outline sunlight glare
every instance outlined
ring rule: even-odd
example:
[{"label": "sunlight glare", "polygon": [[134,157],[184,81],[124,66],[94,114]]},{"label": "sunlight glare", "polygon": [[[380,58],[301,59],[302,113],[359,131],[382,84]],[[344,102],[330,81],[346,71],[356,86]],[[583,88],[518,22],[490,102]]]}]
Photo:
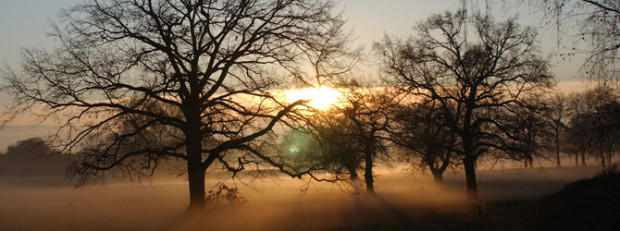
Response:
[{"label": "sunlight glare", "polygon": [[298,100],[302,100],[313,99],[309,104],[311,107],[322,110],[325,110],[337,102],[342,95],[339,91],[329,87],[323,86],[320,88],[309,88],[289,90],[286,94],[287,102],[291,103]]}]

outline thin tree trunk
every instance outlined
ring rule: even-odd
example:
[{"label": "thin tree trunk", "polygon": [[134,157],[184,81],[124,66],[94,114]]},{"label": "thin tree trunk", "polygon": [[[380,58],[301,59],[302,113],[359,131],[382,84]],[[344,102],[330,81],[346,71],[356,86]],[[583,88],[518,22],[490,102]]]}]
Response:
[{"label": "thin tree trunk", "polygon": [[374,193],[374,187],[372,171],[373,167],[373,157],[372,153],[368,152],[366,152],[365,157],[365,165],[366,163],[364,177],[365,175],[366,187],[367,193],[375,194]]},{"label": "thin tree trunk", "polygon": [[557,163],[556,161],[557,167],[561,167],[560,150],[560,142],[559,125],[560,124],[556,123],[555,141],[556,151],[556,157]]},{"label": "thin tree trunk", "polygon": [[467,196],[468,200],[477,202],[479,199],[478,194],[476,177],[475,168],[475,159],[472,157],[465,157],[463,160],[466,175],[467,191]]},{"label": "thin tree trunk", "polygon": [[599,155],[601,159],[601,163],[603,168],[606,167],[606,164],[604,151],[602,151],[602,148],[599,152]]},{"label": "thin tree trunk", "polygon": [[579,154],[577,153],[575,153],[575,167],[578,167],[579,165],[579,160],[578,162],[579,158]]},{"label": "thin tree trunk", "polygon": [[560,139],[556,138],[556,161],[557,159],[556,163],[557,167],[561,167],[560,150],[559,144],[559,140]]},{"label": "thin tree trunk", "polygon": [[586,166],[585,150],[581,152],[581,166]]},{"label": "thin tree trunk", "polygon": [[524,168],[532,168],[533,166],[533,159],[529,157],[526,157],[524,160]]},{"label": "thin tree trunk", "polygon": [[348,169],[350,176],[351,185],[353,188],[353,193],[356,194],[360,193],[361,184],[360,186],[358,183],[358,174],[354,168],[348,168]]},{"label": "thin tree trunk", "polygon": [[607,162],[610,167],[612,166],[612,161],[613,147],[613,143],[610,145],[609,146],[607,154],[607,160],[608,160]]}]

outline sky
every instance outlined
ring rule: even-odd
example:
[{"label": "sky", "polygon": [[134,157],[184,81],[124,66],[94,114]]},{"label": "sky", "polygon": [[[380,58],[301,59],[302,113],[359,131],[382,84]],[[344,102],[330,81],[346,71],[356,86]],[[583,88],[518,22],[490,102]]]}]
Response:
[{"label": "sky", "polygon": [[[442,0],[438,1],[418,0],[341,0],[338,7],[342,12],[344,18],[348,20],[347,27],[352,29],[357,43],[369,50],[374,41],[378,41],[386,34],[402,37],[406,37],[415,33],[413,29],[414,25],[431,15],[449,10],[459,10],[460,0]],[[83,0],[0,0],[0,65],[6,65],[15,70],[19,70],[20,50],[24,48],[39,48],[54,49],[54,40],[46,36],[46,32],[50,31],[50,21],[58,21],[58,15],[61,9],[70,7]],[[500,0],[471,0],[469,7],[478,7],[485,8],[488,4],[497,20],[507,17],[519,16],[519,22],[524,25],[530,25],[539,27],[540,40],[546,56],[555,51],[557,47],[555,35],[552,28],[539,26],[542,21],[540,13],[536,13],[530,8],[520,7],[515,3],[509,7],[503,6]],[[575,78],[581,62],[577,60],[562,60],[556,56],[550,56],[554,74],[559,81],[580,81]],[[0,137],[4,138],[0,143],[0,151],[4,150],[7,144],[27,137],[9,135],[7,128],[0,130]],[[6,106],[10,104],[10,96],[0,92],[0,106]],[[377,74],[376,69],[372,68],[363,75],[373,76]],[[23,126],[30,126],[27,124],[19,124]],[[7,137],[13,137],[13,139],[4,139]]]}]

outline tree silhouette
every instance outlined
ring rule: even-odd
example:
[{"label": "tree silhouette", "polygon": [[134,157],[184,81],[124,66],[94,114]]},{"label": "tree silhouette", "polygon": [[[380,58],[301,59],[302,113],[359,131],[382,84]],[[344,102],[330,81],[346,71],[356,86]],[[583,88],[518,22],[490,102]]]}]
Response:
[{"label": "tree silhouette", "polygon": [[[69,119],[63,125],[55,144],[78,159],[75,173],[87,179],[113,167],[139,164],[141,167],[154,168],[160,159],[173,158],[186,160],[190,197],[190,207],[203,207],[205,200],[205,172],[215,162],[219,162],[232,172],[242,171],[244,164],[259,161],[276,164],[258,150],[255,140],[266,134],[294,107],[305,101],[283,104],[274,96],[273,91],[291,86],[296,83],[312,83],[349,70],[352,63],[338,57],[345,55],[348,35],[342,32],[343,19],[331,12],[335,4],[329,0],[314,1],[302,0],[244,0],[240,1],[170,0],[103,1],[93,0],[63,11],[63,25],[55,25],[51,34],[61,45],[52,52],[34,49],[25,50],[23,60],[23,72],[6,70],[3,75],[9,82],[6,87],[15,95],[18,105],[14,112],[20,112],[35,104],[42,104],[51,109],[51,114],[69,114]],[[146,130],[162,131],[166,141],[162,141],[140,134],[154,134]],[[232,155],[239,152],[248,154],[241,157]],[[308,66],[316,73],[307,74]]]},{"label": "tree silhouette", "polygon": [[568,106],[567,98],[563,93],[557,92],[548,100],[549,108],[549,112],[546,118],[550,122],[552,130],[552,134],[553,139],[556,162],[556,167],[561,167],[561,159],[560,154],[563,149],[563,137],[565,136],[566,128],[567,128],[566,124],[567,104]]},{"label": "tree silhouette", "polygon": [[[524,91],[532,91],[539,87],[548,85],[552,77],[549,75],[547,62],[539,58],[535,40],[536,34],[534,30],[528,27],[522,28],[512,19],[502,22],[496,22],[489,17],[477,16],[465,19],[463,12],[433,15],[417,26],[418,35],[406,41],[385,37],[382,41],[375,44],[375,49],[383,64],[384,72],[402,86],[418,97],[438,102],[445,120],[445,125],[458,136],[459,147],[455,150],[462,159],[466,174],[468,197],[473,200],[478,199],[475,169],[477,159],[481,156],[503,148],[500,141],[506,139],[498,111],[519,103]],[[474,33],[469,35],[466,42],[463,24],[471,21]]]},{"label": "tree silhouette", "polygon": [[390,120],[389,114],[393,103],[393,99],[386,89],[383,91],[354,83],[344,92],[345,104],[341,109],[345,118],[350,121],[349,125],[352,125],[352,133],[364,161],[364,180],[366,184],[366,191],[370,193],[374,193],[374,183],[373,170],[376,160],[380,159],[385,156],[386,150],[385,144],[387,127]]},{"label": "tree silhouette", "polygon": [[[363,153],[360,147],[352,122],[337,108],[332,107],[328,110],[319,110],[300,114],[300,118],[305,126],[302,128],[294,129],[288,133],[286,137],[293,137],[289,139],[285,138],[281,152],[295,159],[295,161],[286,161],[300,163],[296,167],[296,172],[307,172],[311,176],[313,180],[331,182],[335,183],[340,182],[345,182],[349,183],[355,193],[359,192],[359,172],[362,168],[363,161]],[[317,173],[328,173],[321,176]]]},{"label": "tree silhouette", "polygon": [[390,140],[407,151],[414,156],[420,157],[421,161],[421,166],[427,166],[432,174],[437,185],[443,185],[443,173],[452,165],[457,165],[454,149],[457,146],[455,134],[446,127],[442,117],[441,108],[439,108],[436,101],[427,101],[425,102],[410,102],[404,105],[399,105],[393,116],[393,121],[390,129]]},{"label": "tree silhouette", "polygon": [[553,125],[549,118],[549,114],[552,110],[544,99],[543,95],[535,94],[526,94],[518,104],[514,104],[507,106],[498,123],[502,123],[500,127],[505,135],[505,139],[496,141],[502,144],[501,149],[511,158],[518,160],[524,160],[524,168],[533,167],[533,158],[545,158],[545,152],[549,150],[548,144],[552,143],[553,135]]},{"label": "tree silhouette", "polygon": [[[367,193],[374,193],[374,184],[373,169],[377,160],[388,160],[386,144],[387,136],[387,130],[390,119],[389,114],[393,111],[394,95],[387,88],[374,88],[358,82],[349,80],[343,80],[335,86],[342,94],[339,101],[326,110],[316,110],[312,108],[308,111],[298,111],[297,118],[304,127],[303,131],[314,136],[320,147],[313,151],[322,154],[312,154],[322,159],[307,173],[313,176],[315,180],[335,182],[349,179],[357,192],[358,171],[362,171]],[[329,172],[331,177],[314,177],[314,172]]]},{"label": "tree silhouette", "polygon": [[620,138],[620,128],[618,125],[618,118],[620,118],[620,103],[618,93],[610,87],[601,85],[582,93],[573,95],[570,106],[571,113],[568,128],[567,137],[570,143],[574,145],[573,149],[578,153],[581,153],[582,165],[585,165],[585,155],[588,153],[599,158],[603,167],[610,164],[618,142]]},{"label": "tree silhouette", "polygon": [[[555,26],[556,31],[558,38],[558,45],[564,51],[560,56],[568,57],[573,56],[578,53],[586,53],[587,55],[585,62],[581,69],[584,77],[597,80],[618,80],[619,69],[618,68],[618,52],[620,50],[620,5],[616,1],[598,0],[547,0],[543,1],[534,1],[534,5],[544,12],[548,23]],[[579,43],[588,43],[584,49],[580,48]],[[572,42],[572,45],[565,45],[564,41]]]},{"label": "tree silhouette", "polygon": [[64,156],[60,156],[57,151],[52,148],[41,138],[37,137],[19,141],[13,145],[8,147],[6,154],[0,154],[0,176],[22,177],[41,176],[64,176],[66,170],[69,165],[69,159]]}]

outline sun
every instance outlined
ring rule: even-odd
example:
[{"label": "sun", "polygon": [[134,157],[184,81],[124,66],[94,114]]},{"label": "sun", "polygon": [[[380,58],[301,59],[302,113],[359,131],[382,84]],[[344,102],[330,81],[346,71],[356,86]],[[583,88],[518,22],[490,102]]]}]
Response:
[{"label": "sun", "polygon": [[342,95],[339,91],[332,88],[325,86],[318,88],[308,88],[288,90],[286,93],[286,101],[290,103],[294,102],[298,100],[305,100],[312,99],[308,105],[314,108],[321,110],[326,110],[337,102],[338,102]]}]

